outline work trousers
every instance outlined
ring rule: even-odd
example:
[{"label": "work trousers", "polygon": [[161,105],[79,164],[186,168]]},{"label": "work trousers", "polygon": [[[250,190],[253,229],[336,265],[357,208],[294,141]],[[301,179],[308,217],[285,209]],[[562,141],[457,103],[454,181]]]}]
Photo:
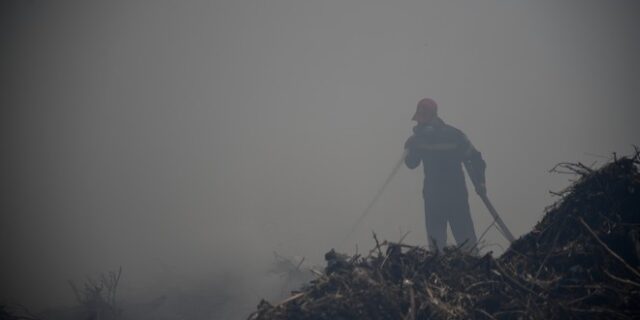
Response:
[{"label": "work trousers", "polygon": [[457,245],[465,244],[464,248],[470,248],[474,247],[477,241],[473,221],[471,217],[467,196],[463,197],[429,196],[425,195],[424,198],[425,216],[425,220],[429,245],[432,250],[441,249],[446,245],[447,239],[447,224],[448,222]]}]

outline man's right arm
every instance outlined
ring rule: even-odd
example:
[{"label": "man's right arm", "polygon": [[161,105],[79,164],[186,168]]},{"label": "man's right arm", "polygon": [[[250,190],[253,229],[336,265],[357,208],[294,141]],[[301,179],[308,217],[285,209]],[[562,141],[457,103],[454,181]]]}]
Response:
[{"label": "man's right arm", "polygon": [[416,148],[416,143],[417,143],[415,134],[414,136],[409,137],[405,143],[404,147],[406,152],[406,156],[404,160],[406,166],[410,169],[414,169],[419,166],[421,160]]}]

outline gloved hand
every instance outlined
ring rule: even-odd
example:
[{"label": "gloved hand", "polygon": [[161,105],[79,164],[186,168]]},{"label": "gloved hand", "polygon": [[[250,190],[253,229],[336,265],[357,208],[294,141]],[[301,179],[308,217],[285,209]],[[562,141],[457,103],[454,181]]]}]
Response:
[{"label": "gloved hand", "polygon": [[417,151],[418,145],[418,141],[417,136],[413,135],[406,141],[404,146],[405,150],[405,156],[404,161],[406,165],[409,169],[415,169],[419,165],[421,160],[419,155]]},{"label": "gloved hand", "polygon": [[475,190],[478,195],[482,196],[486,196],[487,192],[486,185],[485,183],[479,183],[475,185]]},{"label": "gloved hand", "polygon": [[409,152],[415,151],[416,147],[417,149],[418,140],[416,136],[414,135],[408,138],[408,139],[405,143],[404,147],[406,150],[407,148]]}]

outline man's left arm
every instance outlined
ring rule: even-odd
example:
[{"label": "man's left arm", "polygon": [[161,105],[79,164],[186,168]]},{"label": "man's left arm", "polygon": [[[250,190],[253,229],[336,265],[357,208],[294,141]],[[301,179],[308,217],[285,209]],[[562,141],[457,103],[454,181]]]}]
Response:
[{"label": "man's left arm", "polygon": [[463,159],[463,163],[476,191],[480,195],[486,195],[486,185],[485,174],[486,164],[481,154],[473,145],[466,136],[467,135],[462,134],[461,140],[461,150]]}]

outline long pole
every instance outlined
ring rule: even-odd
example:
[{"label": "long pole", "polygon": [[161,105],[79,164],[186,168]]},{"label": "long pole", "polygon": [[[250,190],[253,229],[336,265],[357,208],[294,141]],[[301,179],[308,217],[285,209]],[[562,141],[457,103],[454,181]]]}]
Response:
[{"label": "long pole", "polygon": [[[386,179],[377,192],[373,199],[369,203],[366,208],[351,227],[348,233],[341,243],[342,246],[348,240],[365,217],[367,216],[386,188],[398,171],[407,156],[407,151],[405,150],[402,154],[401,158],[399,159]],[[479,194],[480,197],[497,224],[500,232],[510,243],[514,242],[515,238],[499,215],[486,194]]]},{"label": "long pole", "polygon": [[366,208],[352,226],[349,232],[344,239],[341,244],[342,246],[348,240],[362,221],[369,213],[375,204],[383,193],[386,188],[396,174],[403,163],[408,151],[405,150],[400,158],[397,162],[388,176],[377,192],[373,199],[369,203]]},{"label": "long pole", "polygon": [[500,230],[503,235],[507,240],[511,243],[515,241],[515,239],[513,235],[504,223],[503,221],[490,201],[486,194],[478,194],[484,203],[490,213],[493,217],[495,222],[497,223]]}]

